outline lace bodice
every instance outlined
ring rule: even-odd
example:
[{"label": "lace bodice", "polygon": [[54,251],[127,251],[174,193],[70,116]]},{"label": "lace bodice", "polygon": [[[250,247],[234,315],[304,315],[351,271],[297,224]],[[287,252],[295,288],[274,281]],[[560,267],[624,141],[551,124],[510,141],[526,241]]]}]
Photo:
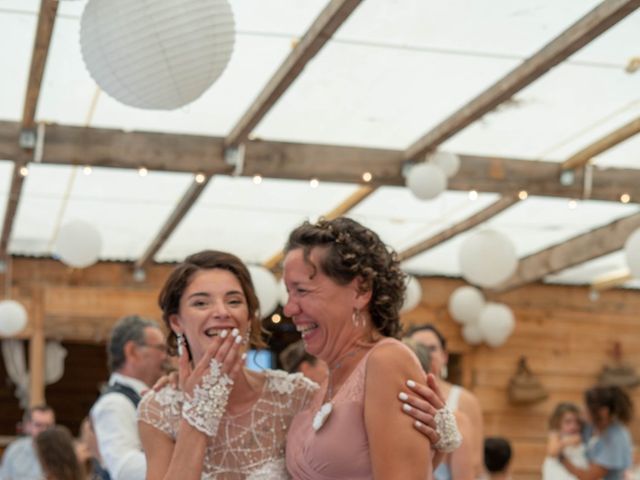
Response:
[{"label": "lace bodice", "polygon": [[[300,374],[288,374],[282,371],[265,370],[266,377],[263,390],[259,398],[250,410],[238,415],[222,415],[216,437],[208,440],[203,467],[202,479],[249,480],[285,479],[289,477],[286,470],[284,453],[287,431],[293,417],[307,406],[317,385],[307,379]],[[184,400],[182,392],[169,385],[157,392],[149,392],[142,400],[138,409],[139,419],[160,430],[175,440],[181,417],[182,405]]]}]

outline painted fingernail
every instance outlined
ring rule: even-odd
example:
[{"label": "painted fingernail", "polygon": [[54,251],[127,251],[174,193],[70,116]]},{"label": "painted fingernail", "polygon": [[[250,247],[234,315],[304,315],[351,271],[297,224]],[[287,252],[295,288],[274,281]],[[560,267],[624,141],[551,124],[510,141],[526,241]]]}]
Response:
[{"label": "painted fingernail", "polygon": [[231,332],[232,337],[237,337],[239,333],[239,330],[236,328],[234,328]]},{"label": "painted fingernail", "polygon": [[403,411],[408,412],[410,412],[412,409],[413,408],[409,405],[405,403],[402,407]]},{"label": "painted fingernail", "polygon": [[414,423],[414,425],[416,428],[420,428],[424,425],[421,422],[416,420]]},{"label": "painted fingernail", "polygon": [[224,339],[225,338],[228,336],[228,330],[222,330],[221,334],[220,332],[220,337]]},{"label": "painted fingernail", "polygon": [[416,384],[415,381],[411,380],[407,380],[406,385],[407,383],[407,386],[411,388],[415,388]]},{"label": "painted fingernail", "polygon": [[408,396],[406,393],[402,392],[400,392],[399,395],[399,399],[403,401],[407,401],[409,397]]},{"label": "painted fingernail", "polygon": [[234,341],[236,344],[240,344],[243,340],[244,339],[240,336],[236,336]]},{"label": "painted fingernail", "polygon": [[245,352],[241,355],[241,359],[244,360],[246,359],[247,355],[247,353]]}]

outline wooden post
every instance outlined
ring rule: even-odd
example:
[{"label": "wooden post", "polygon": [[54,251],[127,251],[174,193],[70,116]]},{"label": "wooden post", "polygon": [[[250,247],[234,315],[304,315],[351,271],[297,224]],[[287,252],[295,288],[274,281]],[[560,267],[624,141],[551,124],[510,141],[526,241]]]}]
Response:
[{"label": "wooden post", "polygon": [[45,341],[44,322],[43,293],[41,287],[35,287],[33,293],[33,306],[32,311],[33,319],[32,323],[33,327],[29,347],[29,366],[30,376],[29,378],[30,406],[39,405],[45,403]]}]

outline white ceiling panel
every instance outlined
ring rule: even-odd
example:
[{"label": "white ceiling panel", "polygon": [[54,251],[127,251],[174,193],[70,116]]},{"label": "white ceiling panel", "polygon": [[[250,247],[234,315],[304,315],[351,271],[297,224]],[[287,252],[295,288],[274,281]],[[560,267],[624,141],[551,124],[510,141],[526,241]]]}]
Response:
[{"label": "white ceiling panel", "polygon": [[[550,283],[573,284],[579,285],[590,284],[600,277],[614,273],[618,273],[627,268],[625,256],[623,251],[618,251],[595,259],[584,263],[578,266],[566,269],[556,274],[545,277],[545,282]],[[640,288],[640,279],[634,279],[626,282],[621,286],[627,288]]]}]

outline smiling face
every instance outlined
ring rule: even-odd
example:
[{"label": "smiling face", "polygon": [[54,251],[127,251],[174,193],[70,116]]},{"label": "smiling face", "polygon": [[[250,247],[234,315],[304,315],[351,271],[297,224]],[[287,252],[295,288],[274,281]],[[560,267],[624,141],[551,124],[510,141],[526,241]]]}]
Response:
[{"label": "smiling face", "polygon": [[580,420],[577,413],[569,411],[566,411],[562,416],[560,420],[559,430],[561,435],[575,435],[580,433],[581,429],[581,425]]},{"label": "smiling face", "polygon": [[200,359],[213,338],[225,329],[230,330],[238,327],[241,336],[246,337],[249,326],[249,312],[246,299],[241,285],[237,277],[229,271],[222,269],[197,270],[192,276],[180,299],[179,309],[177,313],[170,316],[171,327],[174,332],[184,334],[187,340],[194,363]]},{"label": "smiling face", "polygon": [[325,253],[323,249],[317,247],[312,249],[307,260],[302,249],[295,249],[287,253],[284,262],[284,279],[289,295],[288,301],[284,308],[285,315],[291,317],[297,329],[302,335],[306,351],[331,364],[349,349],[370,329],[370,318],[367,322],[368,327],[355,326],[351,319],[355,310],[360,311],[363,318],[367,317],[366,309],[371,297],[371,292],[358,292],[358,278],[344,285],[340,285],[321,271],[320,262]]}]

